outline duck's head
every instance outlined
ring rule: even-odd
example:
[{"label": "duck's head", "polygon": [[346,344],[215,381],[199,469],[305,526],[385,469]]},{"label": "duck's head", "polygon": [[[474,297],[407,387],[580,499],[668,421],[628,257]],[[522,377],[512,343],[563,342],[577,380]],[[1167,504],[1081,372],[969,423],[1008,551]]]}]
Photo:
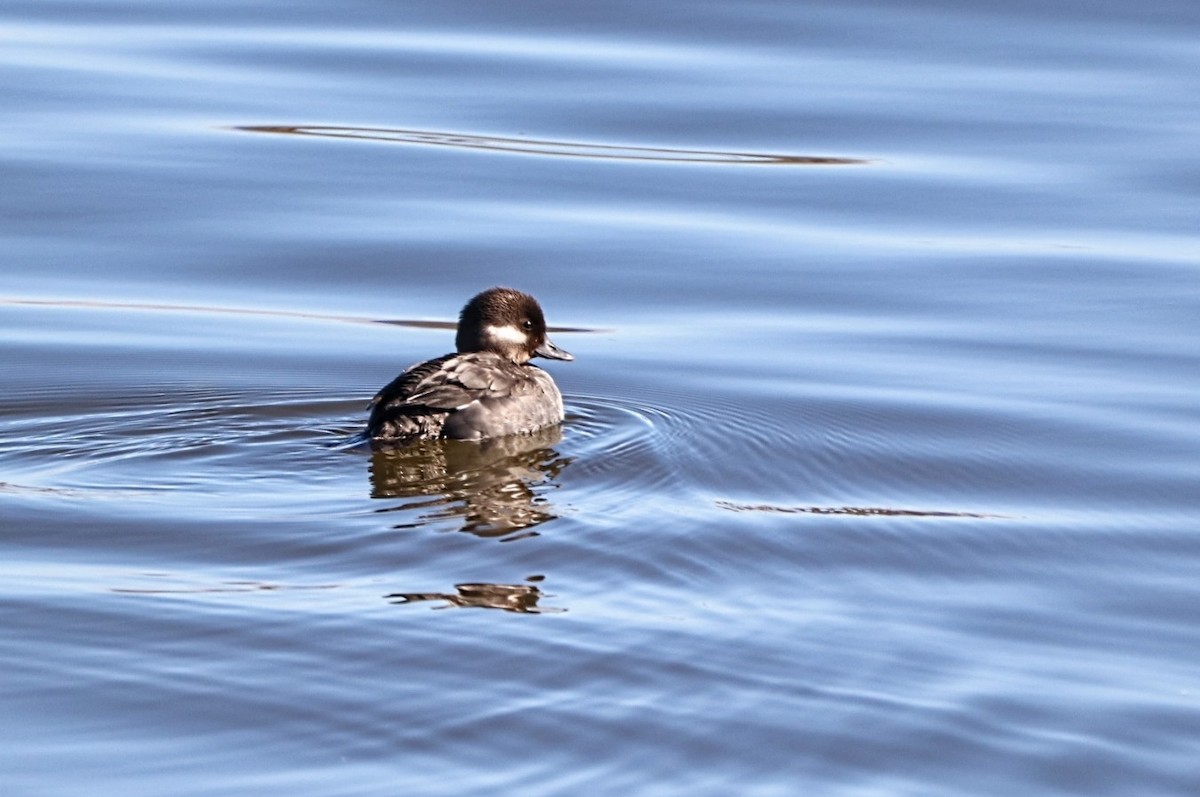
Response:
[{"label": "duck's head", "polygon": [[520,365],[535,357],[570,361],[574,359],[572,355],[554,344],[548,337],[543,312],[536,299],[525,293],[509,288],[496,287],[483,291],[471,299],[461,311],[456,338],[456,348],[459,353],[490,351]]}]

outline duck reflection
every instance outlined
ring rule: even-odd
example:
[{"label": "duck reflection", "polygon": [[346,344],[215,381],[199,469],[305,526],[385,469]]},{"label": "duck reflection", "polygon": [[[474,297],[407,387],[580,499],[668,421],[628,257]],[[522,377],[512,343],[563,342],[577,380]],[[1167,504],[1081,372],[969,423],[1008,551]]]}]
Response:
[{"label": "duck reflection", "polygon": [[[519,613],[533,613],[562,612],[566,609],[538,606],[539,600],[546,594],[533,584],[473,583],[455,584],[456,593],[394,593],[384,597],[394,603],[403,604],[430,601],[446,601],[444,605],[433,607],[439,609],[458,607],[498,609]],[[541,580],[542,576],[533,576],[530,581]]]},{"label": "duck reflection", "polygon": [[526,435],[512,436],[477,442],[446,440],[419,441],[401,446],[374,445],[370,467],[371,497],[415,499],[381,511],[392,512],[422,511],[416,521],[397,524],[394,528],[419,528],[436,521],[454,519],[461,521],[461,530],[480,536],[514,539],[538,533],[530,530],[558,515],[544,493],[571,461],[552,448],[562,440],[561,428],[556,426]]}]

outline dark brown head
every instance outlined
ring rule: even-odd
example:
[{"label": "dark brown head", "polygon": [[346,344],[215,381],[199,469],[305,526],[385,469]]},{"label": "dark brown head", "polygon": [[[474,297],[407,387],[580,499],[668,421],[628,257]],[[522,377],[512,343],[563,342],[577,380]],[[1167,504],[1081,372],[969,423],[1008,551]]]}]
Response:
[{"label": "dark brown head", "polygon": [[573,361],[573,356],[552,343],[548,337],[543,312],[536,300],[528,294],[509,288],[496,287],[483,291],[470,300],[461,312],[456,339],[456,348],[459,353],[486,351],[493,352],[521,365],[534,357]]}]

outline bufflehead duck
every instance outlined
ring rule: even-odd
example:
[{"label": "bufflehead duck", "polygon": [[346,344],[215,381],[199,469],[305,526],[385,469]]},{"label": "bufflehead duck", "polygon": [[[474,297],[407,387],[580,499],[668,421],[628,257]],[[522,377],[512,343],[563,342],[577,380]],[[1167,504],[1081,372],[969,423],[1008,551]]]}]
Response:
[{"label": "bufflehead duck", "polygon": [[550,375],[529,362],[534,357],[569,361],[575,358],[549,340],[541,307],[531,295],[499,286],[479,293],[466,304],[459,317],[455,352],[410,367],[380,391],[371,402],[366,434],[374,439],[402,442],[411,440],[445,438],[475,440],[530,432],[559,423],[565,418],[561,394]]}]

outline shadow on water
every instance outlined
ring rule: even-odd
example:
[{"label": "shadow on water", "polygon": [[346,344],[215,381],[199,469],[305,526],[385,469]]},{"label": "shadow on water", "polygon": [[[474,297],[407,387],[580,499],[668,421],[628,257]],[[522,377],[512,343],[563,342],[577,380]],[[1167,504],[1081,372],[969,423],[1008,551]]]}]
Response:
[{"label": "shadow on water", "polygon": [[595,144],[520,138],[511,138],[447,132],[365,127],[264,125],[260,126],[236,126],[231,129],[246,132],[281,134],[312,137],[362,140],[423,146],[435,146],[543,156],[655,162],[755,165],[864,165],[868,160],[844,157],[698,150]]},{"label": "shadow on water", "polygon": [[[536,584],[462,583],[455,585],[455,593],[395,593],[384,596],[395,604],[404,604],[433,601],[445,601],[434,609],[443,609],[455,607],[499,609],[510,612],[532,614],[566,612],[564,608],[539,606],[540,599],[546,596]],[[541,582],[545,576],[536,575],[526,578],[527,582]]]},{"label": "shadow on water", "polygon": [[552,448],[562,440],[562,429],[556,426],[530,434],[477,442],[445,440],[421,441],[403,446],[373,445],[370,466],[371,498],[410,500],[377,511],[384,513],[417,512],[417,518],[393,525],[395,529],[421,529],[433,522],[451,520],[463,531],[482,537],[498,537],[508,541],[536,535],[535,527],[558,516],[544,492],[557,486],[556,480],[571,461]]},{"label": "shadow on water", "polygon": [[[535,527],[558,516],[555,508],[542,493],[557,486],[557,479],[571,461],[552,448],[563,439],[560,425],[529,434],[475,442],[448,440],[420,441],[404,445],[373,444],[369,469],[372,499],[412,499],[379,512],[416,512],[416,519],[392,525],[397,530],[419,529],[438,521],[452,520],[460,530],[484,538],[499,538],[505,542],[536,536]],[[454,584],[454,592],[394,592],[383,597],[396,605],[440,601],[436,608],[487,608],[527,614],[562,612],[566,609],[538,606],[544,594],[534,583],[518,584],[475,582]],[[525,582],[541,582],[544,575],[529,576]]]}]

